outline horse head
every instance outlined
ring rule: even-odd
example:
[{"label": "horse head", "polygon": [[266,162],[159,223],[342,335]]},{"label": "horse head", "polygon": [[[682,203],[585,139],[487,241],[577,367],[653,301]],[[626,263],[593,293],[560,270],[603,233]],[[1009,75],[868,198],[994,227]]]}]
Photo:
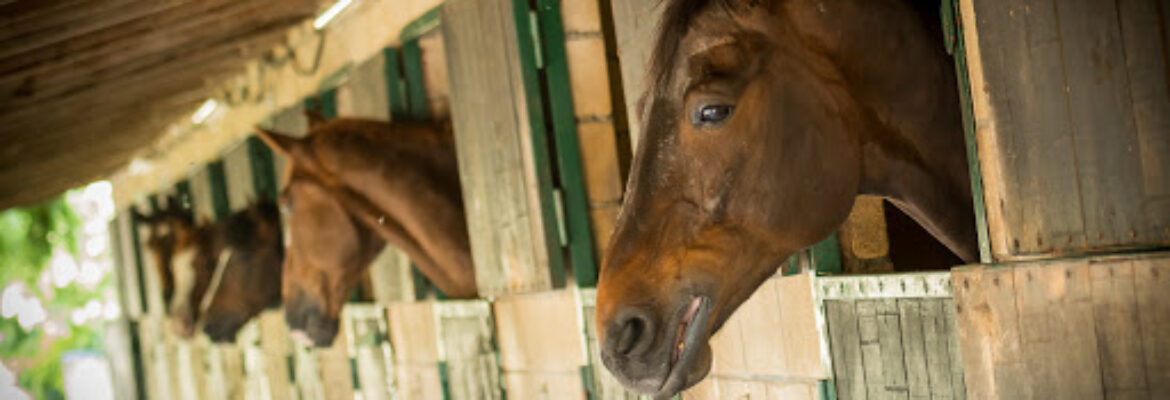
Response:
[{"label": "horse head", "polygon": [[298,138],[260,129],[259,135],[272,149],[290,157],[287,183],[280,196],[288,232],[283,274],[282,294],[286,320],[298,341],[319,346],[328,346],[337,334],[340,310],[368,266],[387,241],[407,253],[425,275],[451,297],[471,297],[475,295],[474,279],[452,144],[434,127],[428,124],[396,124],[343,118],[316,124],[308,137]]},{"label": "horse head", "polygon": [[[628,190],[600,273],[596,318],[604,363],[626,387],[665,398],[702,380],[713,360],[708,339],[788,256],[825,238],[845,220],[858,193],[874,193],[922,206],[922,193],[938,195],[952,203],[935,205],[948,220],[934,226],[956,227],[960,239],[973,238],[973,223],[968,231],[961,227],[970,211],[957,110],[954,100],[953,66],[913,8],[901,1],[843,2],[744,0],[667,0],[641,106],[643,135],[632,164]],[[877,63],[894,54],[911,61],[896,66]],[[943,156],[958,159],[937,162],[929,152],[941,149],[952,152]],[[935,139],[919,140],[919,131],[935,133]],[[938,139],[940,129],[954,132],[953,138]],[[937,217],[941,214],[928,211],[919,216]],[[898,185],[918,187],[902,191]]]}]

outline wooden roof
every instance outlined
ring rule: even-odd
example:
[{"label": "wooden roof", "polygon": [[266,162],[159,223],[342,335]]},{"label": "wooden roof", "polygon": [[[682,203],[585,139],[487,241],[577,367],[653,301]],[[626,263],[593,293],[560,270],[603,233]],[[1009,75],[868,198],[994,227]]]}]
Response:
[{"label": "wooden roof", "polygon": [[289,29],[312,17],[322,2],[315,0],[0,0],[0,209],[41,200],[72,187],[109,175],[154,142],[169,124],[194,111],[209,95],[209,86],[243,70],[246,62],[263,54],[284,40]]}]

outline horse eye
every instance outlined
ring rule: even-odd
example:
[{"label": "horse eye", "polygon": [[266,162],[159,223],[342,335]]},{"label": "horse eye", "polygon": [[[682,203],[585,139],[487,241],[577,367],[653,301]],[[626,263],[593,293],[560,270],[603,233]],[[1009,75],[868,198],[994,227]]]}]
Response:
[{"label": "horse eye", "polygon": [[695,125],[716,125],[721,123],[731,116],[734,106],[723,104],[714,104],[712,105],[705,105],[699,109],[695,118]]}]

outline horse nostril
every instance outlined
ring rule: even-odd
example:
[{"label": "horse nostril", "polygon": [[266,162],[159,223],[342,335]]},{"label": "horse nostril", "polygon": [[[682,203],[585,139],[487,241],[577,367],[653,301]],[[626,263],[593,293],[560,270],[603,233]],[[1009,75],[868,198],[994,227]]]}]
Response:
[{"label": "horse nostril", "polygon": [[617,321],[614,326],[619,327],[615,333],[618,340],[614,344],[614,350],[619,354],[626,356],[632,356],[646,350],[653,339],[653,326],[648,316],[641,312],[633,312],[628,314],[624,320]]}]

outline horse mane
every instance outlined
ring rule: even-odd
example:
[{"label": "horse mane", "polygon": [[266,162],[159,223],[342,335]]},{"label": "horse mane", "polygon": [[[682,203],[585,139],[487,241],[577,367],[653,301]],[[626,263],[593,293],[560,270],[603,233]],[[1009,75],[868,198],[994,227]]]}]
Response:
[{"label": "horse mane", "polygon": [[256,244],[263,232],[263,223],[266,221],[270,222],[279,221],[279,209],[275,202],[268,200],[263,200],[252,204],[247,209],[234,213],[225,220],[221,229],[225,245],[232,248],[245,249]]},{"label": "horse mane", "polygon": [[688,31],[695,17],[704,11],[709,6],[714,3],[730,7],[733,0],[663,0],[666,7],[662,14],[654,47],[651,56],[648,80],[650,84],[643,97],[659,97],[672,79],[672,65],[677,56],[682,39]]}]

